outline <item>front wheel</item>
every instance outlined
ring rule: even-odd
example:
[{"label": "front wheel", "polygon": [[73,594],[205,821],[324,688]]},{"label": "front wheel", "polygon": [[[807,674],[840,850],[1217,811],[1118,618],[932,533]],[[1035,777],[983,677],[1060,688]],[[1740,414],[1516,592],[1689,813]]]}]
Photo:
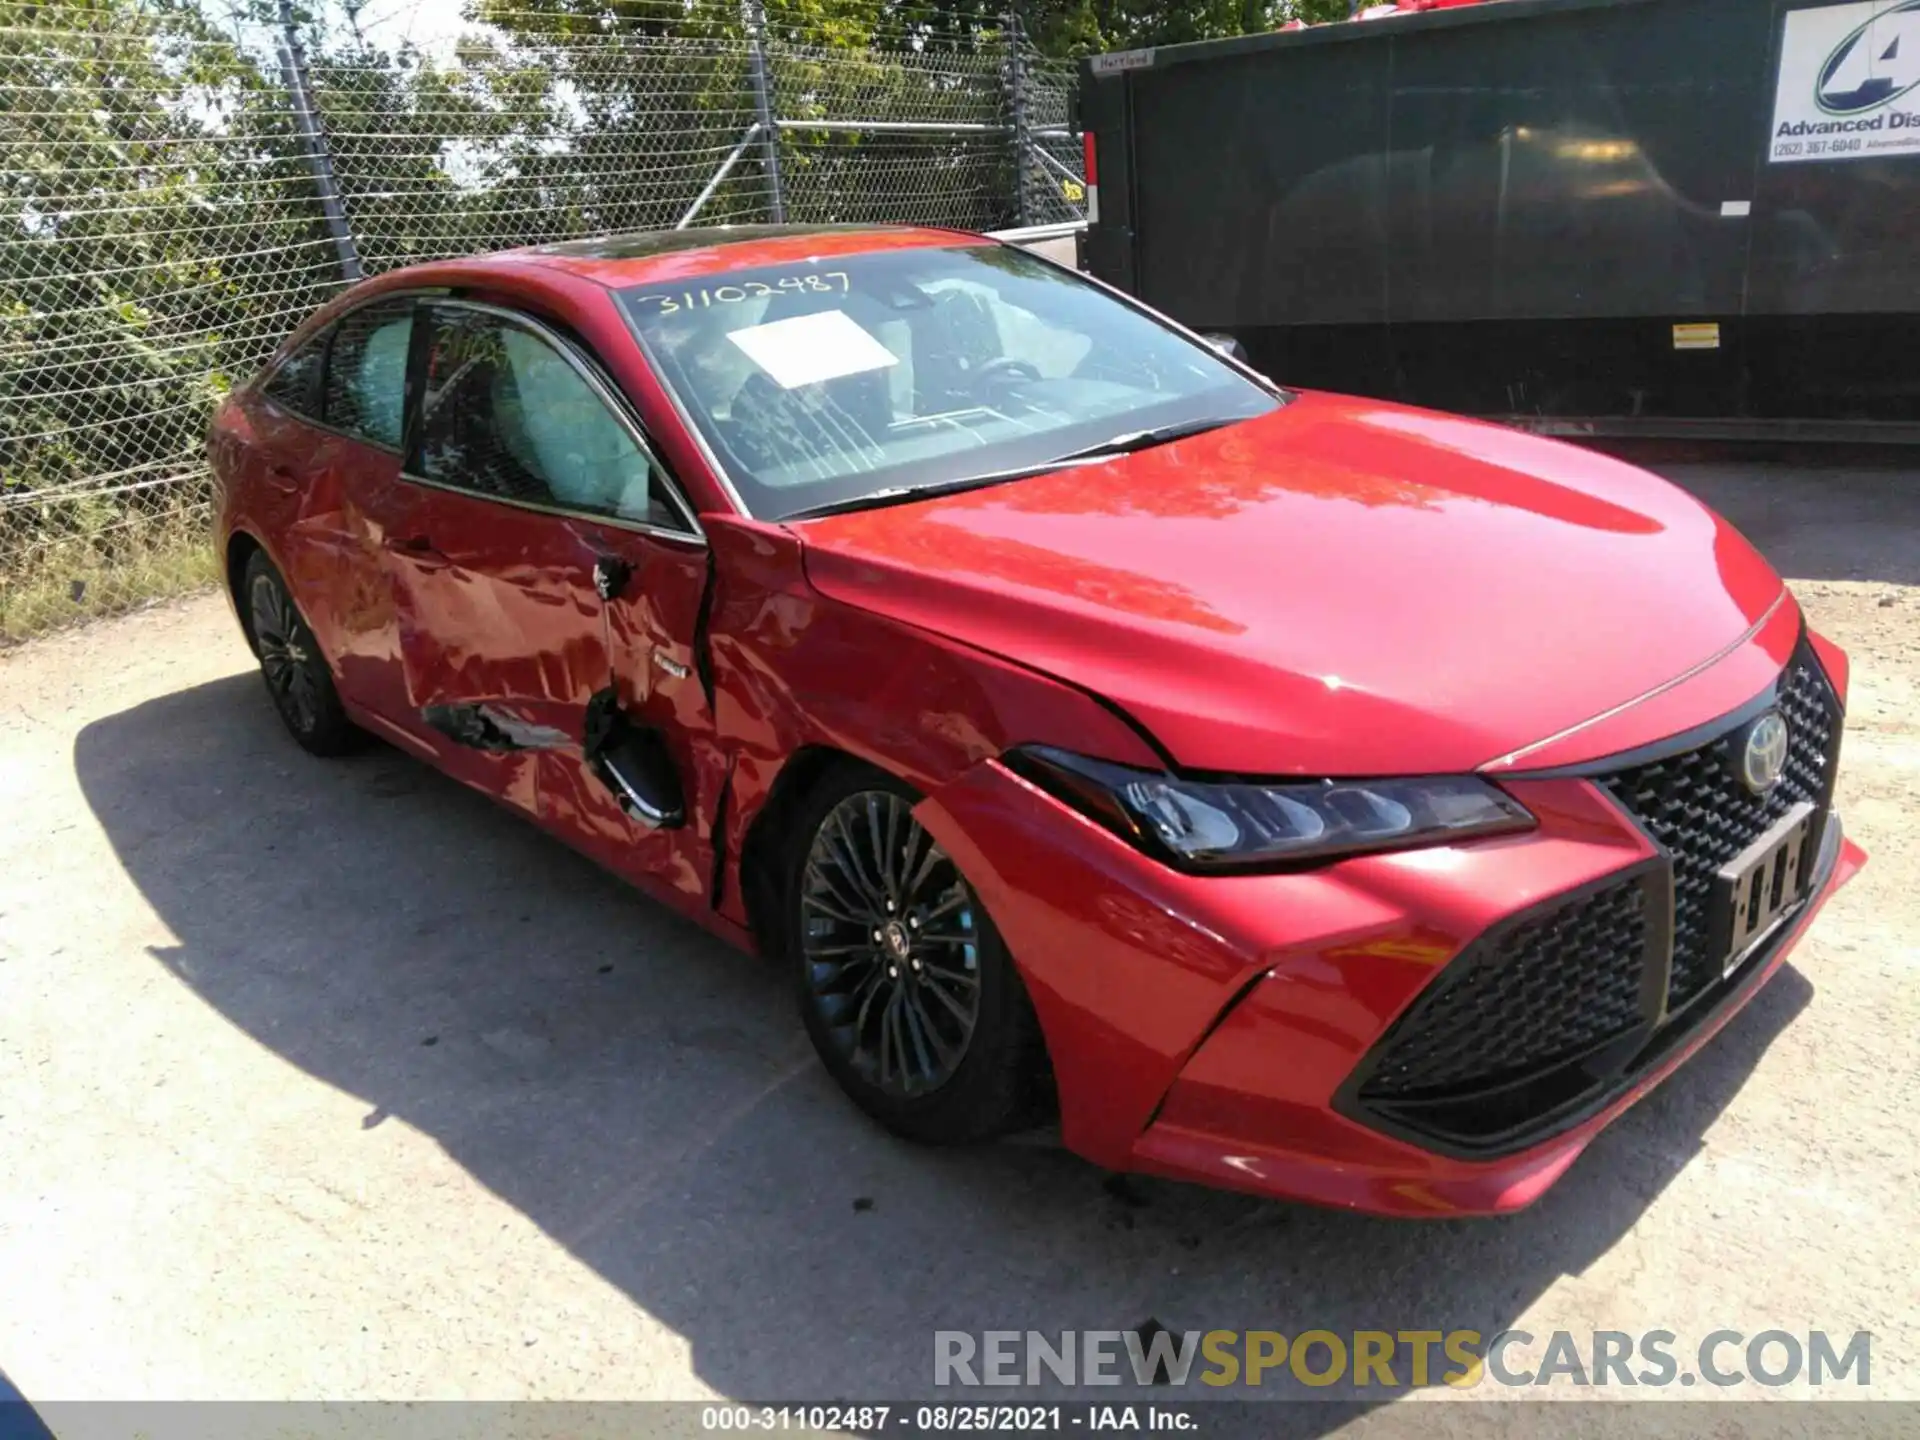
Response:
[{"label": "front wheel", "polygon": [[1044,1053],[1032,1008],[1007,950],[967,881],[911,813],[917,798],[907,787],[877,772],[848,766],[821,788],[796,827],[787,894],[788,951],[797,961],[801,1010],[812,1041],[830,1073],[863,1110],[902,1136],[935,1144],[980,1140],[1015,1128],[1031,1116],[1044,1071]]}]

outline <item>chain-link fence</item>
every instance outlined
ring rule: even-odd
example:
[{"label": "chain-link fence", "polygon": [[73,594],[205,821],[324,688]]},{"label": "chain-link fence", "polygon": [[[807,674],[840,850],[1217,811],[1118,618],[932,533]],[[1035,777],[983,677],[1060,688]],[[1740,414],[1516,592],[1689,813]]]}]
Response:
[{"label": "chain-link fence", "polygon": [[763,17],[755,0],[623,0],[618,20],[553,0],[550,11],[479,11],[439,47],[370,42],[352,30],[320,40],[290,12],[217,20],[192,0],[0,0],[0,645],[81,615],[102,613],[211,579],[203,440],[210,409],[290,328],[355,274],[437,257],[616,231],[746,221],[904,221],[987,229],[1078,219],[1083,194],[1067,123],[1072,66],[1031,54],[1012,20],[961,35],[937,34],[898,10],[889,33],[853,37]]}]

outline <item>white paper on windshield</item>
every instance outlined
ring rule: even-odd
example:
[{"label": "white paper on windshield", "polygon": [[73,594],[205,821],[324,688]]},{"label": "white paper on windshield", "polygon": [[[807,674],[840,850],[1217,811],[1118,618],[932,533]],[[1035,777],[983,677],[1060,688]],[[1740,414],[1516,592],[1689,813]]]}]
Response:
[{"label": "white paper on windshield", "polygon": [[853,374],[881,369],[899,363],[898,357],[841,310],[829,310],[729,332],[727,337],[782,388],[787,390]]}]

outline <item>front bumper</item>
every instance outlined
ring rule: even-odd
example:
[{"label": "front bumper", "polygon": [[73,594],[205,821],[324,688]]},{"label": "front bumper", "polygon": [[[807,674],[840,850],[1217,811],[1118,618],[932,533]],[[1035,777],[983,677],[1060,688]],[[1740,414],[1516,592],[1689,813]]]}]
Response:
[{"label": "front bumper", "polygon": [[1806,901],[1759,954],[1653,1031],[1606,1083],[1555,1111],[1550,1123],[1478,1152],[1400,1130],[1355,1103],[1356,1086],[1383,1036],[1467,947],[1514,918],[1663,865],[1666,855],[1591,776],[1569,775],[1503,781],[1541,822],[1534,832],[1455,846],[1363,857],[1300,874],[1196,877],[1169,871],[997,764],[985,763],[923,801],[919,817],[975,885],[1020,966],[1049,1044],[1067,1146],[1100,1165],[1383,1214],[1432,1217],[1511,1212],[1532,1202],[1562,1174],[1596,1133],[1688,1058],[1768,981],[1829,896],[1861,867],[1865,853],[1843,837],[1836,813],[1824,827]]},{"label": "front bumper", "polygon": [[1284,984],[1269,976],[1213,1032],[1175,1081],[1153,1124],[1141,1135],[1130,1160],[1135,1169],[1232,1188],[1391,1215],[1437,1217],[1507,1213],[1528,1206],[1550,1187],[1601,1130],[1688,1059],[1760,990],[1780,966],[1827,899],[1862,866],[1865,852],[1842,835],[1837,815],[1827,829],[1815,890],[1792,922],[1719,993],[1657,1037],[1638,1066],[1582,1113],[1560,1118],[1557,1134],[1530,1147],[1486,1161],[1446,1153],[1384,1135],[1331,1109],[1295,1131],[1287,1114],[1245,1083],[1262,1058],[1282,1053],[1288,1027],[1278,1011],[1288,1003]]}]

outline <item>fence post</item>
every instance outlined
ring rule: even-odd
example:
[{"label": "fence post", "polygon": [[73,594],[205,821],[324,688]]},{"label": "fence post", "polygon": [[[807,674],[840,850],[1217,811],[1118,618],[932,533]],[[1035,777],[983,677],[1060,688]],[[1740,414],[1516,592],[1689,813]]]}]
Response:
[{"label": "fence post", "polygon": [[779,133],[773,112],[771,74],[764,42],[766,24],[763,0],[742,0],[744,18],[749,44],[749,77],[753,93],[762,146],[762,161],[770,192],[769,199],[772,221],[777,224],[785,224],[786,216],[779,153]]},{"label": "fence post", "polygon": [[279,46],[283,78],[292,104],[294,120],[301,137],[326,222],[337,250],[342,274],[349,283],[360,281],[364,273],[336,185],[331,159],[315,115],[304,57],[291,0],[279,0],[279,13],[282,35]]},{"label": "fence post", "polygon": [[1024,32],[1018,10],[1010,7],[1005,22],[1008,52],[1005,70],[1007,95],[1008,125],[1012,151],[1015,211],[1015,224],[1023,227],[1032,223],[1027,181],[1029,154],[1032,143],[1028,115]]}]

